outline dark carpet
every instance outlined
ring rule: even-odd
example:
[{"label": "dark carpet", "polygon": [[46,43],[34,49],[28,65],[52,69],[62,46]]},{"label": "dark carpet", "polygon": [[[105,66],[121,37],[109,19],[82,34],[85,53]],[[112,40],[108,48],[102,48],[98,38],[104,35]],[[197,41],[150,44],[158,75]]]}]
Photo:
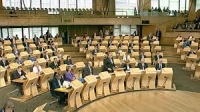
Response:
[{"label": "dark carpet", "polygon": [[[185,70],[181,69],[185,66],[184,65],[176,64],[168,64],[168,67],[172,67],[174,72],[173,81],[173,82],[175,85],[177,90],[189,91],[194,92],[200,92],[200,80],[192,79],[191,78],[191,74],[194,74],[194,71]],[[34,98],[24,103],[11,100],[12,101],[14,102],[16,112],[31,112],[37,107],[45,103],[48,103],[54,100],[56,100],[49,94],[51,93],[47,92]],[[16,93],[12,94],[9,93],[14,90],[15,90],[15,87],[13,86],[6,86],[8,87],[0,88],[0,107],[1,109],[4,105],[6,101],[7,102],[10,96],[15,97],[19,97],[21,96]],[[63,107],[61,107],[56,103],[52,105],[47,104],[47,105],[44,110],[53,110],[59,112],[64,112]],[[96,73],[94,74],[98,74],[100,71],[99,67],[98,69],[97,67],[95,70]]]}]

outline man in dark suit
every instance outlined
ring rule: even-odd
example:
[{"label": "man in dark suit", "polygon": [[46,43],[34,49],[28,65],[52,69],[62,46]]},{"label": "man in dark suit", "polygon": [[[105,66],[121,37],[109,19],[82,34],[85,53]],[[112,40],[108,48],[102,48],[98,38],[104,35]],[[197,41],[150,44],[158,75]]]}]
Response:
[{"label": "man in dark suit", "polygon": [[86,65],[82,72],[82,78],[84,78],[89,75],[92,75],[93,73],[93,71],[92,62],[89,61],[87,65],[87,67]]},{"label": "man in dark suit", "polygon": [[139,64],[138,62],[138,68],[141,70],[146,70],[144,69],[148,68],[148,64],[146,62],[145,64],[145,59],[143,57],[140,62]]},{"label": "man in dark suit", "polygon": [[132,54],[134,52],[133,47],[129,46],[128,51],[129,54]]},{"label": "man in dark suit", "polygon": [[165,68],[165,64],[163,62],[162,64],[162,59],[159,59],[159,62],[156,64],[155,69],[158,70],[162,70],[162,68]]},{"label": "man in dark suit", "polygon": [[42,43],[41,46],[39,49],[40,52],[43,53],[44,53],[44,52],[46,49]]},{"label": "man in dark suit", "polygon": [[95,46],[94,51],[93,49],[91,53],[93,56],[99,52],[98,47],[99,46]]},{"label": "man in dark suit", "polygon": [[105,59],[104,60],[103,67],[104,65],[104,71],[113,72],[114,72],[114,70],[116,66],[115,66],[113,58],[111,53],[109,53],[107,58]]},{"label": "man in dark suit", "polygon": [[35,35],[34,34],[33,41],[36,46],[40,46],[39,45],[40,41],[39,43],[39,38]]},{"label": "man in dark suit", "polygon": [[54,60],[50,65],[51,68],[54,69],[58,68],[60,65],[60,63],[59,63],[57,58],[54,58]]},{"label": "man in dark suit", "polygon": [[[64,79],[63,78],[61,74],[58,73],[60,72],[56,73],[54,78],[52,80],[52,87],[53,85],[52,89],[54,90],[58,88],[62,88],[63,86]],[[67,100],[67,95],[65,93],[61,92],[55,92],[55,94],[59,96],[59,102],[58,100],[59,105],[63,106],[67,104],[66,103],[65,101]]]},{"label": "man in dark suit", "polygon": [[23,42],[24,50],[27,50],[28,46],[29,48],[29,43],[28,43],[26,38],[25,37]]},{"label": "man in dark suit", "polygon": [[4,66],[2,67],[7,68],[9,65],[10,64],[6,58],[7,57],[2,57],[2,60],[0,62],[0,66]]},{"label": "man in dark suit", "polygon": [[163,57],[161,56],[159,51],[157,51],[155,56],[154,57],[155,61],[157,61]]},{"label": "man in dark suit", "polygon": [[[13,71],[11,74],[11,80],[17,79],[20,78],[25,80],[26,78],[26,73],[22,70],[22,66],[18,66],[17,70]],[[19,88],[19,92],[23,95],[23,87],[22,89],[23,84],[21,83],[13,83]]]},{"label": "man in dark suit", "polygon": [[132,67],[129,61],[125,61],[127,62],[123,65],[124,71],[129,71],[131,69],[129,68],[133,68]]},{"label": "man in dark suit", "polygon": [[158,37],[158,41],[162,40],[161,39],[162,33],[159,28],[156,32],[156,36]]},{"label": "man in dark suit", "polygon": [[139,56],[139,60],[143,59],[141,58],[146,58],[146,54],[145,56],[144,52],[141,52]]}]

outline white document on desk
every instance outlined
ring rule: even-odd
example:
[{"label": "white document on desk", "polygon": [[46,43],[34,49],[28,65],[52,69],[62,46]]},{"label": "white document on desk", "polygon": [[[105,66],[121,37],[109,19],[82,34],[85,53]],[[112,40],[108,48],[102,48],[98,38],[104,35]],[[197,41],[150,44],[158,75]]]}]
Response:
[{"label": "white document on desk", "polygon": [[63,86],[67,88],[70,87],[71,83],[68,81],[64,81],[63,84]]}]

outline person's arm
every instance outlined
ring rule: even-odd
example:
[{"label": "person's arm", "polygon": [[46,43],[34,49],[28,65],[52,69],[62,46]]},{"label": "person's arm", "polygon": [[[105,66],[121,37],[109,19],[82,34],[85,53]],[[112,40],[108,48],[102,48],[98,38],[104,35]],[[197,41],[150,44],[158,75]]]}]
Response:
[{"label": "person's arm", "polygon": [[61,87],[57,84],[55,78],[52,82],[53,88],[53,90],[57,88],[59,88]]},{"label": "person's arm", "polygon": [[70,81],[73,81],[73,76],[71,76],[68,72],[66,73],[65,74],[65,78]]}]

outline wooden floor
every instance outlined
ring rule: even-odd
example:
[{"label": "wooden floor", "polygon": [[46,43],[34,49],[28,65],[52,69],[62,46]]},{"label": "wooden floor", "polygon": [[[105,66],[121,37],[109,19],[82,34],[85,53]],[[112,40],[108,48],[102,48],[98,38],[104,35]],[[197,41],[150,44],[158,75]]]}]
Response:
[{"label": "wooden floor", "polygon": [[95,101],[90,104],[85,106],[80,109],[79,108],[79,112],[200,112],[200,93],[189,92],[183,91],[143,91],[139,92],[132,92],[109,96],[105,98]]}]

